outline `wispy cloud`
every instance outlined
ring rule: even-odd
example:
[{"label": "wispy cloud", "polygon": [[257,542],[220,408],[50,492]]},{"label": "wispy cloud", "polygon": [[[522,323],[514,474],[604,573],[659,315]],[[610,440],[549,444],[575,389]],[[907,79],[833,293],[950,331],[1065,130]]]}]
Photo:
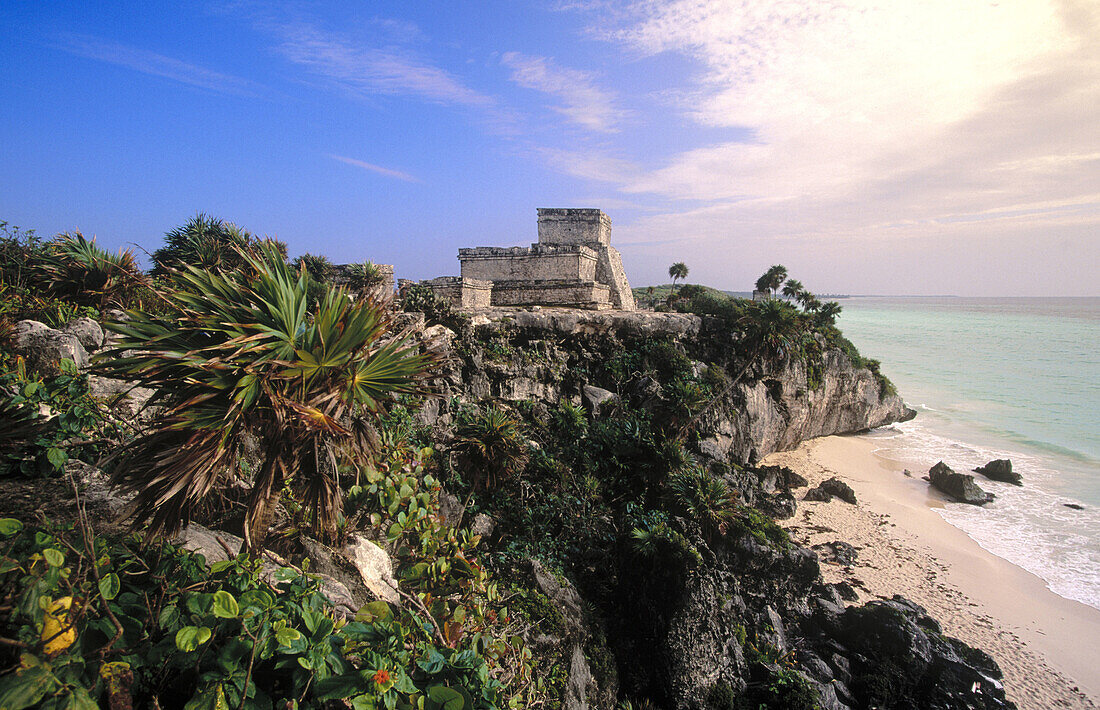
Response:
[{"label": "wispy cloud", "polygon": [[418,56],[407,48],[362,46],[347,38],[307,24],[299,23],[278,26],[277,31],[281,38],[279,49],[286,58],[349,91],[361,95],[410,95],[429,102],[479,108],[491,107],[495,103],[493,98],[469,87],[451,73]]},{"label": "wispy cloud", "polygon": [[624,112],[616,106],[614,96],[596,85],[593,73],[557,66],[551,58],[525,55],[517,52],[506,52],[501,59],[502,63],[512,70],[511,80],[523,87],[543,92],[555,97],[561,101],[561,105],[552,108],[574,122],[590,130],[604,132],[615,132]]},{"label": "wispy cloud", "polygon": [[124,67],[139,72],[168,79],[192,86],[220,93],[250,97],[257,97],[266,93],[265,87],[249,80],[215,71],[154,52],[86,35],[67,34],[61,37],[57,46],[62,50],[71,54]]},{"label": "wispy cloud", "polygon": [[404,172],[387,168],[374,164],[344,156],[330,154],[329,157],[340,162],[360,168],[388,177],[412,183],[421,183],[422,181],[414,176]]},{"label": "wispy cloud", "polygon": [[[842,260],[854,261],[853,244],[935,244],[941,259],[953,245],[981,271],[981,253],[1004,238],[1006,252],[1018,255],[1064,231],[1070,243],[1080,246],[1088,229],[1100,228],[1100,158],[1100,15],[1089,0],[1006,0],[996,3],[938,0],[910,4],[881,0],[789,1],[729,0],[653,2],[624,2],[593,21],[590,32],[622,47],[637,60],[659,62],[663,53],[689,59],[697,70],[691,81],[664,94],[690,123],[747,130],[752,139],[701,142],[666,156],[648,155],[635,170],[592,170],[593,165],[616,165],[613,150],[575,162],[550,155],[552,165],[581,177],[602,179],[634,199],[690,200],[687,205],[617,227],[617,240],[649,245],[669,234],[683,235],[682,253],[715,264],[719,284],[729,278],[728,265],[710,256],[736,244],[741,254],[797,247],[832,262],[835,273],[845,272]],[[990,280],[986,292],[1004,292],[1003,284]],[[953,278],[962,269],[953,264],[940,270]],[[826,245],[844,242],[845,248],[834,253]],[[910,254],[912,262],[933,263]],[[1055,270],[1041,278],[1057,280]]]}]

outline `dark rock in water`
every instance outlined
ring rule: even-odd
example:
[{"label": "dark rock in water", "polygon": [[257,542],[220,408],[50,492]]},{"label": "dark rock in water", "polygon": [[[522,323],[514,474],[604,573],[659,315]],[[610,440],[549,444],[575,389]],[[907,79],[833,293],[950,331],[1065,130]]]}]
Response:
[{"label": "dark rock in water", "polygon": [[816,487],[807,492],[803,500],[819,501],[828,502],[834,496],[854,506],[857,502],[856,495],[849,485],[838,478],[834,477],[823,482]]},{"label": "dark rock in water", "polygon": [[1007,459],[989,461],[985,466],[977,467],[974,471],[983,475],[989,479],[1009,483],[1020,486],[1023,485],[1021,475],[1013,471],[1011,460]]},{"label": "dark rock in water", "polygon": [[1063,505],[1068,508],[1076,510],[1083,510],[1085,506],[1075,503],[1064,503]]},{"label": "dark rock in water", "polygon": [[844,566],[849,566],[855,564],[858,554],[857,549],[849,543],[841,541],[832,541],[834,542],[824,543],[818,545],[814,545],[814,549],[818,551],[822,560],[828,563],[830,562]]},{"label": "dark rock in water", "polygon": [[956,473],[942,461],[932,467],[929,472],[931,484],[940,491],[959,502],[976,505],[983,505],[990,502],[994,499],[994,495],[983,490],[975,483],[973,475]]}]

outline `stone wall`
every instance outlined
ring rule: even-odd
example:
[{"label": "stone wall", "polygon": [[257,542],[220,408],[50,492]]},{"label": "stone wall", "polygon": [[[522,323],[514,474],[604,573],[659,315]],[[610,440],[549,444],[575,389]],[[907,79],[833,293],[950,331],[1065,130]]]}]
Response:
[{"label": "stone wall", "polygon": [[493,281],[508,281],[571,280],[596,281],[597,252],[589,247],[578,245],[549,246],[537,244],[529,248],[517,247],[504,248],[490,247],[465,248],[459,250],[462,277]]},{"label": "stone wall", "polygon": [[612,307],[621,310],[632,311],[636,309],[633,293],[629,283],[626,278],[619,252],[615,248],[608,246],[600,247],[596,272],[596,281],[608,285]]},{"label": "stone wall", "polygon": [[448,301],[455,306],[465,308],[481,308],[490,306],[493,286],[491,281],[454,276],[449,277],[441,277],[421,282],[430,288],[437,297]]},{"label": "stone wall", "polygon": [[492,297],[491,301],[493,306],[516,306],[533,304],[551,306],[567,306],[592,310],[604,310],[612,307],[608,286],[593,281],[575,280],[543,280],[538,281],[520,280],[497,280],[492,283]]},{"label": "stone wall", "polygon": [[543,244],[577,244],[610,246],[611,219],[599,209],[553,208],[538,208],[538,243]]}]

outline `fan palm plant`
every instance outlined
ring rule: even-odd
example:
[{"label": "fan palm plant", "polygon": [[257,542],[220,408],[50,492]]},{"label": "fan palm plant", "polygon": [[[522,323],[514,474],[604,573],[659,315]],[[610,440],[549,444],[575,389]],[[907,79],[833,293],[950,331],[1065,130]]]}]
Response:
[{"label": "fan palm plant", "polygon": [[166,276],[187,265],[210,270],[232,270],[244,266],[243,255],[250,254],[255,256],[260,245],[266,244],[277,251],[282,259],[286,258],[287,247],[285,243],[271,238],[258,239],[249,232],[229,222],[199,212],[184,224],[166,233],[164,246],[156,250],[152,255],[154,276]]},{"label": "fan palm plant", "polygon": [[[347,271],[349,288],[361,296],[378,291],[386,282],[385,274],[378,266],[371,261],[366,261],[349,265]],[[391,294],[381,294],[388,298]]]},{"label": "fan palm plant", "polygon": [[135,525],[148,522],[148,534],[171,533],[186,525],[200,504],[238,468],[242,440],[247,435],[261,442],[245,516],[244,535],[249,552],[260,551],[281,493],[288,485],[309,509],[314,533],[334,530],[342,496],[337,477],[337,463],[371,453],[364,416],[378,415],[385,399],[395,393],[420,393],[431,361],[406,344],[405,334],[391,334],[389,315],[370,301],[353,302],[342,289],[327,291],[312,313],[308,308],[309,275],[291,270],[274,244],[260,243],[254,250],[236,249],[243,270],[220,272],[185,266],[177,273],[177,288],[165,296],[178,308],[179,316],[171,321],[139,311],[130,312],[130,321],[109,326],[123,337],[101,366],[106,373],[155,389],[162,411],[147,433],[127,445],[112,478],[119,488],[134,495],[131,507]]},{"label": "fan palm plant", "polygon": [[88,241],[81,233],[61,234],[47,246],[47,254],[43,268],[48,281],[47,286],[51,293],[79,305],[92,306],[102,309],[110,305],[124,305],[127,298],[143,286],[147,286],[148,280],[141,272],[132,251],[124,248],[113,254],[98,246],[93,239]]},{"label": "fan palm plant", "polygon": [[529,457],[529,445],[521,430],[519,423],[505,412],[496,408],[490,408],[467,421],[460,423],[456,430],[454,449],[461,459],[463,466],[472,479],[474,489],[493,487],[525,466]]},{"label": "fan palm plant", "polygon": [[669,487],[675,506],[698,524],[706,540],[712,543],[716,535],[725,534],[728,523],[735,517],[737,492],[731,490],[724,481],[695,466],[672,474],[669,479]]}]

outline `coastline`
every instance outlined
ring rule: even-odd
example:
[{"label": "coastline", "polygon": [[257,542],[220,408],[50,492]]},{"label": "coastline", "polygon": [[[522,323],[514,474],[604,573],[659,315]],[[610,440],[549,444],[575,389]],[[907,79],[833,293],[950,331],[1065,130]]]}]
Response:
[{"label": "coastline", "polygon": [[[859,592],[860,602],[900,594],[921,605],[942,624],[945,633],[991,653],[1003,670],[1008,696],[1021,708],[1095,708],[1100,700],[1100,610],[1054,594],[1042,579],[987,551],[935,512],[946,500],[920,478],[932,463],[892,461],[875,452],[880,443],[859,435],[826,437],[805,442],[793,451],[770,454],[762,463],[788,466],[808,479],[811,486],[835,475],[853,487],[859,502],[855,507],[836,499],[828,503],[800,501],[795,517],[782,523],[796,542],[809,546],[840,540],[858,548],[857,561],[849,568],[823,562],[821,566],[826,582],[848,581]],[[906,467],[914,473],[910,478],[902,473]]]}]

